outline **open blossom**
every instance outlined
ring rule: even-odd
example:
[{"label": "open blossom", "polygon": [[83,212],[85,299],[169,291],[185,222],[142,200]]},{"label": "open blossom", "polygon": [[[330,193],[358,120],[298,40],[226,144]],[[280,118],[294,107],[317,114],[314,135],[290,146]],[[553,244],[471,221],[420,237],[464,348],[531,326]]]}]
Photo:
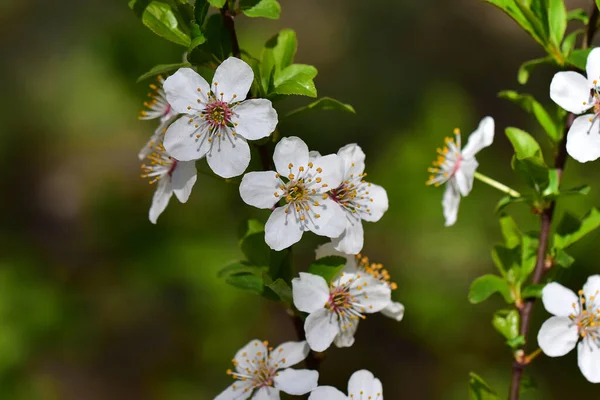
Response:
[{"label": "open blossom", "polygon": [[381,381],[375,377],[369,370],[359,370],[352,375],[348,383],[348,396],[347,396],[336,388],[329,386],[320,386],[311,392],[308,400],[383,400],[383,393]]},{"label": "open blossom", "polygon": [[155,224],[159,216],[166,208],[173,193],[181,203],[187,202],[197,178],[197,173],[194,161],[188,162],[179,161],[168,155],[162,145],[154,146],[154,151],[147,155],[147,164],[142,164],[142,178],[150,178],[149,184],[156,184],[156,188],[149,213],[149,218],[151,222]]},{"label": "open blossom", "polygon": [[258,208],[271,209],[281,200],[282,204],[274,209],[265,226],[265,240],[269,247],[278,251],[286,248],[299,241],[306,230],[311,231],[315,234],[332,238],[339,237],[347,226],[341,206],[331,199],[327,192],[332,188],[338,187],[342,180],[342,169],[340,157],[333,154],[310,159],[307,145],[298,137],[289,137],[281,140],[275,147],[273,158],[276,171],[252,172],[245,174],[239,188],[241,198],[248,204]]},{"label": "open blossom", "polygon": [[600,383],[600,275],[595,275],[588,278],[586,283],[577,295],[572,291],[557,283],[550,283],[543,288],[542,300],[546,310],[554,316],[545,321],[538,334],[538,342],[541,349],[545,354],[551,357],[559,357],[568,353],[577,346],[579,368],[587,380],[593,383]]},{"label": "open blossom", "polygon": [[292,279],[293,301],[298,310],[309,314],[305,321],[304,327],[307,341],[311,349],[315,351],[325,351],[334,341],[337,347],[350,347],[354,342],[354,336],[360,320],[366,318],[365,314],[378,312],[387,307],[391,302],[391,288],[381,284],[371,275],[357,271],[352,273],[343,272],[333,279],[329,286],[323,277],[308,273],[300,273],[298,278]]},{"label": "open blossom", "polygon": [[447,183],[442,202],[446,226],[451,226],[456,222],[461,196],[467,196],[472,189],[475,173],[478,166],[475,156],[479,151],[492,144],[494,135],[494,120],[490,117],[485,117],[481,121],[476,131],[471,134],[465,147],[461,149],[461,136],[459,128],[454,130],[455,138],[445,138],[446,146],[442,149],[437,149],[439,156],[428,171],[432,174],[426,184],[438,186]]},{"label": "open blossom", "polygon": [[318,372],[311,370],[300,370],[288,368],[306,359],[309,349],[305,341],[299,342],[287,342],[274,349],[266,341],[252,340],[248,344],[238,351],[233,360],[234,371],[228,369],[227,374],[233,377],[236,381],[214,399],[217,400],[243,400],[251,398],[263,400],[280,400],[280,391],[293,395],[303,395],[316,388],[318,380]]},{"label": "open blossom", "polygon": [[140,112],[139,119],[141,120],[160,119],[160,124],[156,129],[148,142],[140,151],[138,155],[139,159],[143,160],[146,156],[152,152],[156,145],[161,144],[167,127],[179,115],[173,109],[167,101],[163,87],[164,81],[163,77],[159,75],[157,78],[158,85],[154,84],[149,85],[151,92],[148,93],[149,100],[143,103],[146,108]]},{"label": "open blossom", "polygon": [[196,160],[206,156],[209,166],[217,175],[228,178],[240,175],[245,171],[250,161],[250,149],[246,140],[256,140],[269,136],[274,130],[278,121],[277,113],[268,99],[255,99],[245,100],[254,78],[252,68],[242,60],[232,57],[226,60],[217,68],[211,85],[191,68],[181,68],[164,82],[164,87],[167,100],[175,111],[184,115],[171,124],[165,133],[164,146],[174,158],[184,161]]},{"label": "open blossom", "polygon": [[373,222],[377,222],[388,208],[388,199],[386,191],[380,186],[365,181],[366,173],[364,173],[365,165],[365,154],[357,144],[350,144],[341,148],[337,154],[342,159],[343,173],[343,181],[339,186],[331,190],[330,197],[340,205],[345,212],[346,227],[342,236],[333,240],[336,249],[347,254],[357,254],[362,250],[364,239],[362,220]]},{"label": "open blossom", "polygon": [[[366,257],[360,254],[354,255],[348,255],[338,251],[333,247],[333,243],[327,243],[316,248],[316,259],[323,258],[329,256],[340,256],[346,258],[347,262],[342,271],[345,273],[365,273],[372,276],[379,284],[387,286],[392,290],[397,290],[397,284],[391,281],[391,277],[388,271],[384,268],[382,264],[373,263]],[[403,320],[405,308],[401,303],[392,301],[387,306],[381,310],[382,314],[397,321]]]},{"label": "open blossom", "polygon": [[598,118],[600,114],[600,48],[594,48],[588,56],[586,67],[587,78],[581,74],[573,71],[558,72],[553,77],[550,87],[550,96],[554,102],[564,109],[575,114],[581,114],[589,110],[590,113],[577,117],[573,122],[567,134],[567,144],[566,148],[569,155],[579,162],[586,162],[595,160],[600,157],[600,122]]}]

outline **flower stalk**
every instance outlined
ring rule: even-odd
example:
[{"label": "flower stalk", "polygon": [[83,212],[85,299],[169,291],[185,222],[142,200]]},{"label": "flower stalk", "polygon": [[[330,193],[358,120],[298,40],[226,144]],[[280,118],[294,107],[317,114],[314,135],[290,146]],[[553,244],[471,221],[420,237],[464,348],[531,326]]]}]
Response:
[{"label": "flower stalk", "polygon": [[514,198],[518,198],[521,197],[521,194],[508,186],[501,183],[489,177],[478,172],[475,172],[474,177],[480,181],[506,194]]}]

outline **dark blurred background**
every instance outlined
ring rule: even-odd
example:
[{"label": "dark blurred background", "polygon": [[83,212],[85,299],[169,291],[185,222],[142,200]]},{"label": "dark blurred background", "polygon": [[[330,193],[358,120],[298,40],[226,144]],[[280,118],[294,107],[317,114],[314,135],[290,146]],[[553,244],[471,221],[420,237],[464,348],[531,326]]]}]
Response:
[{"label": "dark blurred background", "polygon": [[[172,400],[211,399],[231,383],[225,372],[235,352],[253,337],[277,343],[295,339],[293,326],[280,306],[227,285],[216,276],[218,269],[241,256],[236,244],[238,222],[250,216],[266,220],[268,213],[252,209],[241,202],[236,186],[201,174],[187,205],[173,201],[154,227],[146,218],[154,189],[139,177],[138,151],[154,129],[156,123],[136,120],[150,82],[136,84],[136,78],[156,64],[180,62],[182,48],[151,34],[122,1],[54,0],[2,0],[0,7],[0,36],[2,91],[0,98],[0,186],[0,398],[5,399],[167,399]],[[281,0],[282,18],[278,21],[237,18],[242,47],[257,54],[265,40],[285,26],[296,30],[299,42],[297,62],[315,65],[320,70],[316,81],[320,96],[329,95],[356,106],[357,115],[324,112],[281,121],[281,134],[301,136],[313,149],[332,153],[348,142],[356,142],[365,149],[370,180],[387,188],[391,208],[378,224],[367,224],[364,254],[388,267],[399,287],[393,297],[406,305],[406,317],[400,324],[377,314],[361,324],[354,348],[329,350],[319,382],[345,389],[350,374],[364,367],[382,379],[387,399],[466,399],[469,371],[476,371],[505,397],[508,388],[511,355],[490,323],[493,311],[504,305],[498,296],[477,307],[466,301],[472,279],[494,270],[489,251],[501,238],[493,208],[502,195],[477,181],[473,193],[462,202],[457,226],[444,229],[441,207],[442,188],[425,187],[426,169],[435,157],[435,150],[457,125],[469,134],[485,114],[496,118],[496,143],[479,155],[480,171],[521,190],[526,189],[510,171],[511,148],[502,130],[514,125],[532,132],[547,145],[534,121],[517,107],[495,97],[498,91],[511,88],[532,93],[549,106],[548,87],[554,69],[541,66],[525,88],[515,82],[519,63],[543,55],[537,45],[500,11],[480,0],[366,1]],[[597,398],[600,390],[581,377],[574,353],[560,359],[539,358],[529,370],[540,389],[523,397],[531,399]],[[600,202],[598,163],[579,164],[569,159],[564,185],[592,184],[591,195],[562,201],[557,213],[569,208],[581,215]],[[596,247],[600,233],[587,236],[569,252],[578,260],[570,270],[560,271],[561,282],[577,290],[589,275],[598,272]],[[307,234],[294,251],[300,269],[311,261],[315,246],[326,240]],[[525,231],[537,229],[537,219],[523,207],[508,208]],[[309,99],[289,99],[278,105],[281,114]],[[537,305],[531,338],[548,314]],[[591,7],[590,1],[567,1],[568,8]]]}]

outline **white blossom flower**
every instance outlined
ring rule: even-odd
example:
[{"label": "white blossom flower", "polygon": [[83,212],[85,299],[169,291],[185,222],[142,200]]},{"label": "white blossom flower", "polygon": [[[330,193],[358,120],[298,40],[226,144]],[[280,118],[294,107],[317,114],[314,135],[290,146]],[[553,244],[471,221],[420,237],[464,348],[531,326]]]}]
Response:
[{"label": "white blossom flower", "polygon": [[570,156],[582,163],[595,160],[600,157],[600,122],[598,118],[600,114],[600,48],[594,48],[588,56],[586,67],[587,78],[581,74],[574,71],[559,72],[554,75],[550,87],[550,96],[554,102],[564,109],[575,114],[580,114],[593,108],[591,113],[577,117],[573,122],[567,134],[567,151]]},{"label": "white blossom flower", "polygon": [[327,193],[333,187],[338,187],[342,180],[342,168],[340,158],[334,154],[318,157],[313,160],[309,159],[309,151],[307,145],[298,137],[289,137],[281,140],[275,147],[273,158],[276,171],[252,172],[245,174],[239,188],[241,198],[249,205],[264,209],[271,209],[280,201],[286,203],[274,209],[265,226],[265,240],[269,247],[277,251],[287,248],[300,240],[304,231],[310,230],[315,234],[332,238],[340,236],[347,225],[341,206],[331,199]]},{"label": "white blossom flower", "polygon": [[[370,262],[369,258],[360,254],[354,255],[349,255],[336,250],[331,242],[320,246],[316,250],[316,259],[323,258],[329,256],[340,256],[346,258],[346,264],[341,272],[348,273],[365,273],[371,275],[378,283],[389,287],[392,291],[397,289],[397,284],[391,281],[391,277],[388,271],[384,268],[382,264],[374,263]],[[403,320],[405,308],[402,303],[391,301],[388,306],[380,310],[382,314],[397,321]]]},{"label": "white blossom flower", "polygon": [[235,371],[228,370],[227,374],[233,377],[236,381],[214,399],[217,400],[244,400],[250,398],[261,400],[279,400],[281,391],[293,395],[303,395],[316,388],[319,375],[317,371],[309,370],[300,370],[288,368],[306,359],[309,349],[306,342],[287,342],[274,349],[269,346],[268,342],[262,342],[258,340],[253,340],[237,352],[233,360]]},{"label": "white blossom flower", "polygon": [[187,202],[197,178],[197,173],[194,161],[188,162],[179,161],[168,155],[166,151],[162,145],[158,145],[154,149],[147,157],[149,164],[142,164],[142,178],[151,178],[149,184],[157,184],[149,214],[150,221],[155,224],[159,216],[166,208],[173,193],[181,203]]},{"label": "white blossom flower", "polygon": [[490,117],[485,117],[481,121],[477,129],[471,134],[465,147],[461,150],[461,137],[459,128],[454,130],[456,141],[452,138],[445,138],[446,146],[442,149],[437,149],[439,156],[428,171],[432,174],[426,184],[438,186],[447,183],[442,202],[446,226],[451,226],[456,222],[461,196],[467,196],[472,189],[475,172],[478,166],[475,156],[480,150],[491,145],[494,137],[494,120]]},{"label": "white blossom flower", "polygon": [[586,283],[577,295],[572,291],[557,283],[550,283],[545,286],[542,293],[542,300],[546,310],[554,316],[545,321],[538,334],[538,342],[541,349],[545,354],[551,357],[557,357],[562,356],[570,352],[578,342],[578,364],[582,373],[588,381],[600,384],[600,274],[589,277]]},{"label": "white blossom flower", "polygon": [[148,94],[151,100],[144,102],[144,106],[148,109],[140,111],[139,119],[143,120],[160,119],[160,124],[156,129],[148,142],[140,151],[138,155],[139,159],[142,160],[153,151],[157,144],[162,143],[165,131],[178,114],[173,109],[167,101],[163,87],[164,79],[160,74],[157,78],[158,85],[154,84],[149,85],[151,90]]},{"label": "white blossom flower", "polygon": [[164,146],[171,155],[181,161],[197,160],[206,156],[209,166],[219,176],[228,178],[240,175],[244,172],[250,162],[250,149],[246,140],[256,140],[269,136],[274,130],[278,122],[277,114],[268,99],[245,99],[253,81],[254,75],[250,66],[240,59],[232,57],[226,60],[217,68],[211,85],[191,68],[181,68],[163,83],[167,99],[174,110],[183,115],[168,127],[164,140]]},{"label": "white blossom flower", "polygon": [[320,386],[311,392],[308,400],[383,400],[383,393],[381,381],[375,377],[369,370],[359,370],[352,375],[348,383],[348,396],[347,396],[336,388],[329,386]]},{"label": "white blossom flower", "polygon": [[365,154],[357,144],[350,144],[341,148],[337,154],[343,161],[343,181],[339,186],[331,190],[330,197],[341,205],[346,215],[346,228],[341,236],[333,240],[336,249],[347,254],[357,254],[362,250],[364,239],[362,220],[374,222],[378,221],[388,209],[388,199],[386,191],[380,186],[365,181],[366,173],[364,173],[365,165]]},{"label": "white blossom flower", "polygon": [[307,341],[311,349],[315,351],[324,351],[335,341],[336,347],[350,347],[354,342],[354,336],[360,320],[367,317],[363,314],[379,312],[388,306],[391,301],[391,287],[383,285],[371,275],[357,271],[353,273],[343,272],[333,279],[329,286],[323,277],[308,273],[299,273],[300,277],[292,279],[293,301],[297,309],[309,314],[305,321],[304,327]]}]

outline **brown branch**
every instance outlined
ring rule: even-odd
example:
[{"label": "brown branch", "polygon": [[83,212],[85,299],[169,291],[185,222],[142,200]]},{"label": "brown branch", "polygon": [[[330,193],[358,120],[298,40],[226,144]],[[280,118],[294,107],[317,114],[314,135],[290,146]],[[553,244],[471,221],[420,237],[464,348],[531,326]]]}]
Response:
[{"label": "brown branch", "polygon": [[[537,255],[536,264],[532,280],[532,284],[539,284],[552,265],[546,266],[546,257],[556,201],[552,201],[546,209],[544,209],[540,215],[540,225],[539,245]],[[519,400],[520,384],[525,366],[529,364],[530,360],[525,357],[526,351],[526,343],[515,353],[518,355],[512,366],[512,375],[509,396],[510,400]],[[554,159],[554,166],[557,170],[559,183],[561,181],[567,158],[566,144],[567,140],[567,134],[575,118],[575,114],[569,113],[566,119],[564,129],[563,136]],[[527,339],[529,331],[532,313],[535,302],[534,298],[525,301],[519,309],[521,323],[520,330],[520,335]],[[590,46],[597,29],[599,16],[599,9],[594,1],[589,21],[581,48],[585,49]]]}]

